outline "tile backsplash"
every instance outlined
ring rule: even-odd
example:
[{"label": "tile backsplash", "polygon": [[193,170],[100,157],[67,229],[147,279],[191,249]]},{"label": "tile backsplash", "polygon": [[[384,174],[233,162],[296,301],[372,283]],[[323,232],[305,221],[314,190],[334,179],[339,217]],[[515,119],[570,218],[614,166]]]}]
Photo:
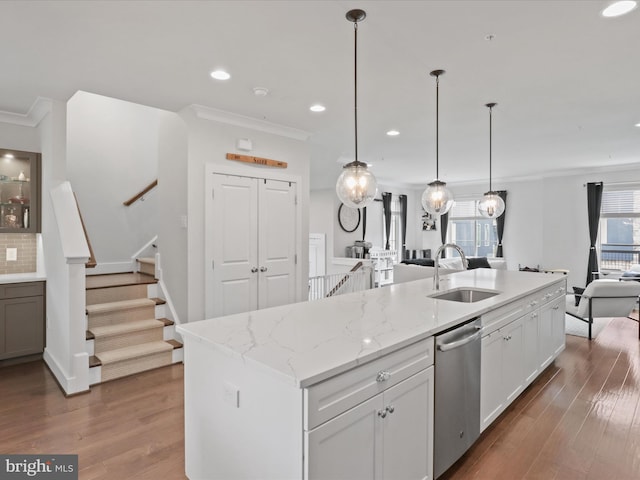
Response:
[{"label": "tile backsplash", "polygon": [[[0,274],[26,273],[35,272],[37,263],[36,262],[37,251],[36,234],[5,233],[0,235]],[[17,248],[17,261],[6,261],[7,256],[6,252],[7,248]]]}]

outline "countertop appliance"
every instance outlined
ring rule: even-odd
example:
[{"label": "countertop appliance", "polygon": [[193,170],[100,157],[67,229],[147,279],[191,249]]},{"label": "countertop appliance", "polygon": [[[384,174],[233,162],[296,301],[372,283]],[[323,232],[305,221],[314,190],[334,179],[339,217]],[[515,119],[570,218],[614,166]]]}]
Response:
[{"label": "countertop appliance", "polygon": [[480,412],[481,320],[477,318],[438,335],[435,339],[435,387],[434,456],[434,479],[442,474],[462,456],[480,435]]}]

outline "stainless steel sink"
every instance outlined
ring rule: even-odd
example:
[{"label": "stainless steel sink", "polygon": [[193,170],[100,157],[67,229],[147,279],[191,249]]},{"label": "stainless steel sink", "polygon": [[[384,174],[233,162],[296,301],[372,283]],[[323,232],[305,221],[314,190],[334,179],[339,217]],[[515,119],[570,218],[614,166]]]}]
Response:
[{"label": "stainless steel sink", "polygon": [[444,300],[467,303],[475,302],[490,298],[501,293],[496,291],[467,288],[459,288],[457,289],[451,290],[436,294],[428,295],[432,298],[440,300]]}]

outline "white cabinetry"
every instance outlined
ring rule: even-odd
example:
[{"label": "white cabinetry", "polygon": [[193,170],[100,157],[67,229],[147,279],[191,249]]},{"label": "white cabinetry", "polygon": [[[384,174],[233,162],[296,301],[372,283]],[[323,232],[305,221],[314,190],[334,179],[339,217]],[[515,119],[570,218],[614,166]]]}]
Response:
[{"label": "white cabinetry", "polygon": [[306,433],[306,476],[309,480],[338,478],[361,479],[430,479],[432,468],[431,461],[433,413],[433,367],[429,367],[405,380]]},{"label": "white cabinetry", "polygon": [[305,419],[305,479],[347,478],[352,479],[432,479],[434,392],[433,339],[430,338],[309,388],[305,392],[307,408]]},{"label": "white cabinetry", "polygon": [[208,180],[211,193],[206,204],[206,244],[205,248],[206,272],[206,317],[215,317],[296,302],[296,219],[297,215],[296,194],[296,184],[291,182],[231,175],[213,174]]},{"label": "white cabinetry", "polygon": [[504,409],[510,403],[524,390],[524,377],[523,372],[524,364],[521,359],[524,345],[524,317],[520,318],[487,335],[482,338],[481,385],[481,426],[482,430],[492,422]]},{"label": "white cabinetry", "polygon": [[481,376],[481,431],[490,425],[506,408],[557,356],[565,347],[564,317],[565,287],[556,285],[535,293],[492,312],[483,318],[483,326]]}]

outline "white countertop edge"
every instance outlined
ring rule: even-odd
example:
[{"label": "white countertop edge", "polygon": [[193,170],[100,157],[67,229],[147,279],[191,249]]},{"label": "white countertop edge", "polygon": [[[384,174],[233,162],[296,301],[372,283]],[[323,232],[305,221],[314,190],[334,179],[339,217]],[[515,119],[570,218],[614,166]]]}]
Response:
[{"label": "white countertop edge", "polygon": [[0,284],[20,283],[24,282],[41,281],[46,281],[46,275],[36,272],[29,272],[26,273],[0,274]]}]

